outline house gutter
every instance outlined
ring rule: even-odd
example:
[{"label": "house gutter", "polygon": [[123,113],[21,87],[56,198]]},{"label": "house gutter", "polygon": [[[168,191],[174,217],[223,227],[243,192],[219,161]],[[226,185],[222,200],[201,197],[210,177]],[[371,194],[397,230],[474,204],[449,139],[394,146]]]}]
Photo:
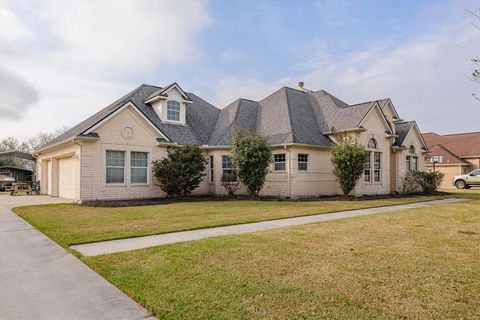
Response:
[{"label": "house gutter", "polygon": [[[270,145],[271,148],[275,148],[296,147],[304,147],[320,149],[329,149],[332,147],[330,146],[324,146],[307,144],[295,143],[287,143],[283,144],[274,144]],[[210,150],[220,150],[231,149],[231,146],[227,145],[219,146],[215,146],[204,145],[200,146],[201,149]]]},{"label": "house gutter", "polygon": [[34,155],[36,157],[46,150],[60,146],[71,142],[75,144],[76,144],[75,141],[76,139],[79,140],[96,141],[101,140],[97,137],[79,136],[76,136],[76,137],[58,142],[47,147],[41,148],[31,154]]},{"label": "house gutter", "polygon": [[367,129],[360,127],[356,127],[354,128],[350,128],[342,130],[335,130],[323,132],[322,134],[327,135],[334,135],[340,133],[357,132],[362,132],[367,131]]},{"label": "house gutter", "polygon": [[283,147],[288,150],[288,160],[289,158],[288,165],[288,173],[287,177],[288,189],[288,195],[290,199],[291,197],[291,171],[292,167],[291,162],[292,162],[291,155],[291,149],[287,146]]},{"label": "house gutter", "polygon": [[73,141],[74,144],[79,146],[80,148],[79,160],[80,162],[80,177],[79,196],[79,202],[83,201],[82,200],[82,190],[81,183],[83,175],[82,174],[82,168],[83,170],[82,161],[82,149],[83,145],[80,143],[78,143],[75,141],[79,139],[74,138]]},{"label": "house gutter", "polygon": [[160,147],[180,147],[184,145],[177,144],[179,143],[167,142],[157,142],[156,145]]}]

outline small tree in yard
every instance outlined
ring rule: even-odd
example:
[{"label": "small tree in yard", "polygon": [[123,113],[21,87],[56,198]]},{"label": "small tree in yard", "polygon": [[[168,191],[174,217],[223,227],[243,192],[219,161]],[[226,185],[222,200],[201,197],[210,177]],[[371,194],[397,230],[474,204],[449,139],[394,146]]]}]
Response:
[{"label": "small tree in yard", "polygon": [[233,165],[236,171],[237,176],[241,182],[245,185],[250,195],[256,197],[262,188],[265,182],[265,180],[272,157],[272,152],[265,136],[253,133],[240,129],[236,129],[233,136],[232,147],[231,153]]},{"label": "small tree in yard", "polygon": [[341,190],[347,196],[354,188],[358,180],[362,175],[366,164],[368,160],[368,153],[362,145],[357,142],[354,138],[344,137],[339,137],[339,142],[332,147],[332,162],[334,166],[334,175],[338,178]]},{"label": "small tree in yard", "polygon": [[422,187],[424,193],[430,194],[435,193],[441,183],[443,178],[445,174],[441,172],[419,171],[414,171],[413,174],[416,183]]},{"label": "small tree in yard", "polygon": [[163,159],[151,162],[153,166],[152,170],[157,180],[157,185],[170,196],[184,197],[191,193],[194,189],[198,187],[203,178],[206,174],[205,169],[207,161],[203,155],[201,150],[198,146],[190,145],[186,145],[181,147],[167,150],[167,157]]},{"label": "small tree in yard", "polygon": [[222,174],[220,181],[221,184],[227,192],[228,196],[234,196],[235,194],[238,190],[240,186],[240,184],[235,173],[236,172],[226,172]]}]

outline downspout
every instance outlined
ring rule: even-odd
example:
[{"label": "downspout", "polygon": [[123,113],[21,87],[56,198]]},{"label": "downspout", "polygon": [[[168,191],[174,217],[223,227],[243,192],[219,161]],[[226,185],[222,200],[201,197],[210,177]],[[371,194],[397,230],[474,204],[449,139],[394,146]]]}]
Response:
[{"label": "downspout", "polygon": [[74,144],[79,146],[80,148],[79,160],[80,162],[80,171],[79,184],[80,182],[79,189],[79,203],[81,203],[82,195],[82,144],[76,142],[76,139],[73,139],[73,142]]},{"label": "downspout", "polygon": [[292,170],[291,161],[292,161],[291,156],[291,149],[286,146],[285,147],[288,151],[288,172],[287,177],[288,193],[288,197],[291,198],[291,168]]}]

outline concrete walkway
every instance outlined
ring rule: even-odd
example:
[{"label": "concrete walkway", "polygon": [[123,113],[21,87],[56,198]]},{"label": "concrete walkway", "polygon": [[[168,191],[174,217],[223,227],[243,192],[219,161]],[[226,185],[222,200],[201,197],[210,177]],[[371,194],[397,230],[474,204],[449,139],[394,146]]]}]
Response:
[{"label": "concrete walkway", "polygon": [[29,319],[44,320],[67,319],[71,320],[84,319],[120,319],[131,320],[148,318],[149,313],[135,302],[76,258],[13,213],[10,209],[15,206],[59,202],[65,202],[65,200],[43,196],[16,196],[0,195],[0,319]]},{"label": "concrete walkway", "polygon": [[211,228],[169,233],[149,236],[98,242],[71,246],[71,248],[86,256],[91,256],[121,252],[156,246],[170,244],[220,236],[242,234],[278,228],[315,223],[325,221],[383,213],[393,212],[401,210],[464,201],[466,199],[451,199],[438,200],[374,208],[344,211],[326,214],[322,214],[258,222]]}]

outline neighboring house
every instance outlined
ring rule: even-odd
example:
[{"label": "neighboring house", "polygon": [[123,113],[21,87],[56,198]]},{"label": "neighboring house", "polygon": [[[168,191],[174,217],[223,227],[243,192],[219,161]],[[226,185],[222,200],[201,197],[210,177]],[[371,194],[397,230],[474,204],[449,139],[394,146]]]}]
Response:
[{"label": "neighboring house", "polygon": [[260,194],[281,197],[299,197],[338,194],[339,190],[331,161],[331,147],[335,140],[334,134],[341,132],[356,138],[370,150],[370,160],[363,176],[354,190],[354,194],[385,194],[401,190],[403,177],[408,170],[424,170],[424,161],[419,161],[427,149],[420,132],[415,122],[402,122],[390,99],[385,99],[350,105],[322,90],[312,91],[283,87],[260,101],[238,99],[221,110],[192,93],[184,92],[177,83],[162,88],[148,85],[142,85],[55,139],[37,152],[38,175],[43,193],[78,200],[145,198],[164,196],[163,192],[155,185],[151,167],[151,161],[165,157],[167,148],[176,145],[193,144],[200,145],[209,161],[206,177],[194,194],[210,195],[220,195],[225,193],[220,181],[221,174],[232,169],[229,154],[232,135],[236,126],[264,134],[272,146],[274,157],[265,185]]},{"label": "neighboring house", "polygon": [[435,170],[445,173],[445,176],[440,187],[453,187],[452,182],[453,176],[465,174],[476,169],[480,168],[480,132],[472,132],[453,134],[442,135],[432,132],[422,134],[430,150],[430,154],[426,159],[426,165],[428,169],[433,170],[433,166],[435,161]]},{"label": "neighboring house", "polygon": [[[35,180],[35,172],[31,169],[36,167],[35,162],[36,158],[29,153],[22,152],[16,151],[8,151],[6,152],[0,152],[0,185],[9,185],[14,182],[30,182]],[[13,177],[14,181],[10,181]]]}]

